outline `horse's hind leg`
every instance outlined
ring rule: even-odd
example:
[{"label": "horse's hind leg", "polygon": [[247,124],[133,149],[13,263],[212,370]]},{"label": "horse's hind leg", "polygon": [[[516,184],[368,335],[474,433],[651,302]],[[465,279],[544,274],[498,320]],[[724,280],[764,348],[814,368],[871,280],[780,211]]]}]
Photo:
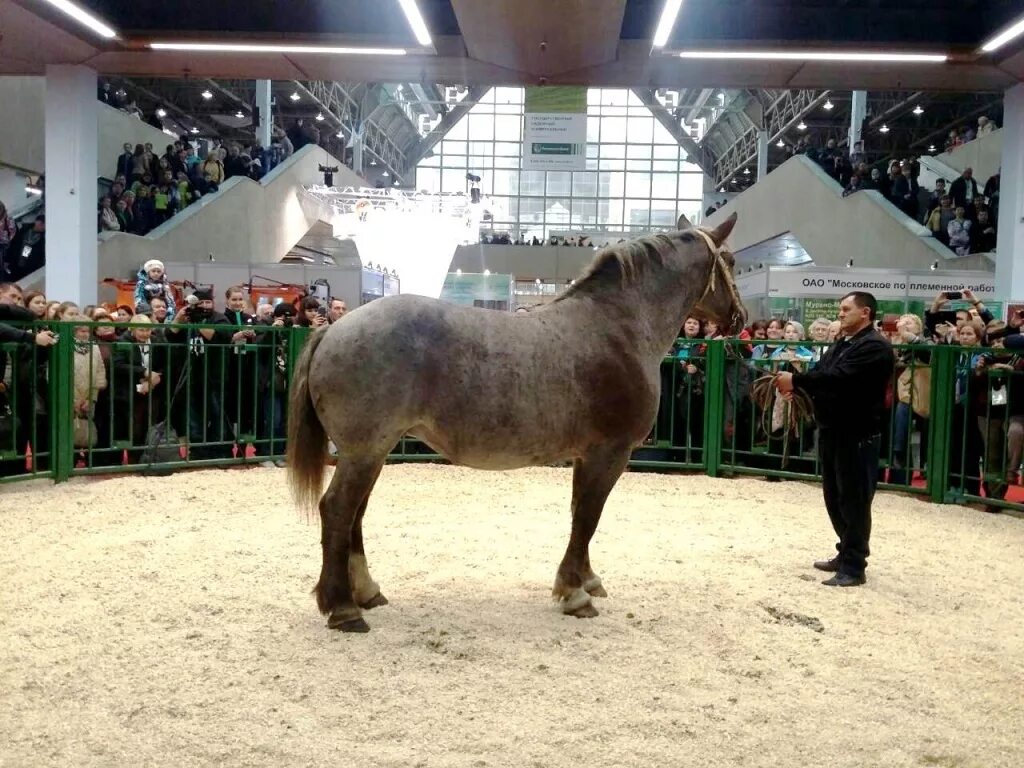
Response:
[{"label": "horse's hind leg", "polygon": [[591,568],[589,557],[589,543],[597,527],[606,499],[628,462],[631,451],[628,447],[615,446],[598,449],[577,460],[574,465],[572,508],[572,528],[567,550],[559,567],[553,589],[553,596],[561,601],[563,613],[585,618],[599,615],[590,598],[605,595],[600,579]]},{"label": "horse's hind leg", "polygon": [[328,616],[328,627],[348,632],[365,632],[369,629],[353,596],[350,559],[354,524],[359,511],[365,507],[370,492],[383,464],[383,459],[340,457],[328,490],[319,503],[321,519],[323,560],[320,578],[314,590],[320,611]]},{"label": "horse's hind leg", "polygon": [[354,600],[359,607],[365,610],[388,604],[388,600],[382,594],[378,583],[374,581],[369,572],[365,554],[362,533],[362,522],[368,503],[372,485],[357,513],[353,528],[351,550],[349,557],[349,574]]}]

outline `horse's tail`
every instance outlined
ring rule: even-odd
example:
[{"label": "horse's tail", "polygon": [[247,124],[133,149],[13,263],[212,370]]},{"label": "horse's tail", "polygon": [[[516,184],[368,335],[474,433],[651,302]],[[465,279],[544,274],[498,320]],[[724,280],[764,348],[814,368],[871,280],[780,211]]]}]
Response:
[{"label": "horse's tail", "polygon": [[292,377],[288,419],[288,434],[287,451],[288,479],[293,499],[306,510],[316,509],[323,487],[327,441],[327,435],[317,415],[309,392],[308,377],[312,359],[326,332],[318,331],[310,336],[296,362]]}]

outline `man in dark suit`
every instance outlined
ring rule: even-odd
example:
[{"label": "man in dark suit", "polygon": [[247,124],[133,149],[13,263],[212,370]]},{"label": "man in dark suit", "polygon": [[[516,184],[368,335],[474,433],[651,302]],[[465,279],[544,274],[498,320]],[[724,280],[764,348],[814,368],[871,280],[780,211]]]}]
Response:
[{"label": "man in dark suit", "polygon": [[954,180],[950,188],[950,195],[953,201],[953,207],[964,207],[970,220],[975,220],[975,204],[979,197],[978,183],[973,179],[973,169],[967,166],[961,176]]},{"label": "man in dark suit", "polygon": [[854,587],[864,583],[871,528],[871,506],[877,481],[882,421],[887,387],[894,369],[894,356],[890,343],[873,327],[878,304],[871,294],[857,291],[842,297],[839,310],[841,336],[813,369],[803,373],[778,373],[774,385],[784,397],[791,397],[795,388],[803,389],[813,401],[818,431],[818,446],[825,504],[833,527],[839,539],[836,557],[814,562],[814,568],[836,574],[822,583],[829,586]]}]

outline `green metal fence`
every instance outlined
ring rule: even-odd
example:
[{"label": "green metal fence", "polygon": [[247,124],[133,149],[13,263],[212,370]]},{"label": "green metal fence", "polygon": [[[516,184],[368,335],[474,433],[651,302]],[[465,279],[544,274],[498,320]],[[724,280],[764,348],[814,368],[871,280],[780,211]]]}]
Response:
[{"label": "green metal fence", "polygon": [[[0,481],[43,476],[60,482],[76,475],[148,471],[280,461],[286,453],[287,394],[294,363],[309,330],[299,327],[202,325],[173,326],[49,323],[60,339],[54,347],[0,344],[5,365],[0,392]],[[1019,472],[1024,444],[1024,360],[1002,349],[894,345],[897,362],[883,424],[880,487],[919,494],[938,502],[973,503],[1024,510]],[[750,393],[757,378],[783,370],[812,369],[824,345],[775,343],[772,347],[741,340],[679,340],[661,366],[661,407],[648,439],[633,453],[632,468],[705,472],[712,476],[748,475],[776,479],[818,480],[816,441],[812,423],[788,429],[784,404],[755,404]],[[429,446],[408,436],[395,445],[391,461],[441,461]]]}]

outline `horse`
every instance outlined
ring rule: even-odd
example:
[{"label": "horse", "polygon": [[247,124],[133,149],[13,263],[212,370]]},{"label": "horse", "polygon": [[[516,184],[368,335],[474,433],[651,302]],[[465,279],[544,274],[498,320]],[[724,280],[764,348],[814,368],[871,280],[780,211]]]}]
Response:
[{"label": "horse", "polygon": [[690,228],[640,238],[601,250],[576,282],[549,304],[521,314],[460,306],[416,295],[397,295],[366,304],[308,338],[296,362],[289,401],[287,461],[290,487],[297,503],[313,511],[323,488],[328,437],[336,445],[337,463],[329,486],[318,502],[322,537],[322,570],[313,592],[330,628],[348,632],[368,632],[362,611],[389,603],[369,573],[361,524],[371,493],[390,451],[405,434],[420,439],[454,464],[488,470],[503,470],[573,461],[571,534],[552,589],[563,613],[584,619],[599,615],[591,598],[608,596],[590,561],[589,548],[606,500],[634,450],[649,434],[659,405],[661,363],[686,316],[693,313],[718,321],[727,332],[746,320],[733,278],[734,258],[722,245],[736,223],[736,214],[713,230]]}]

